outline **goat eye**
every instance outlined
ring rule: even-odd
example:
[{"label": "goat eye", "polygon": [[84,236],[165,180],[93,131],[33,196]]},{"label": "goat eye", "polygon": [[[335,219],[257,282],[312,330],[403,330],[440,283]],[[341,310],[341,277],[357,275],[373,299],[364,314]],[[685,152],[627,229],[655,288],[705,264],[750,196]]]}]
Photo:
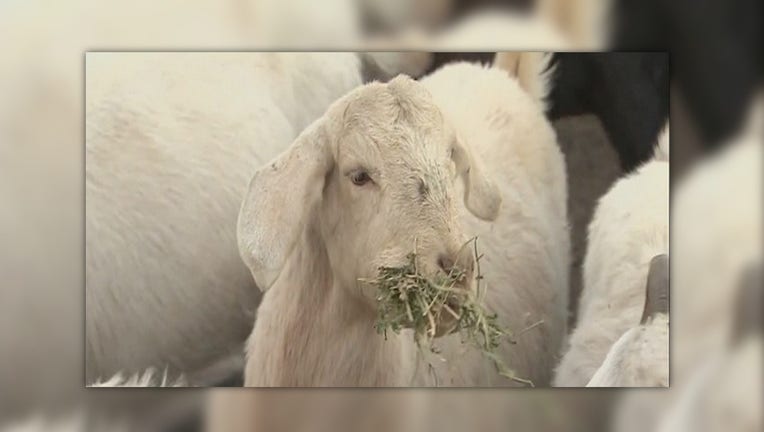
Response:
[{"label": "goat eye", "polygon": [[364,185],[370,181],[372,180],[366,171],[358,171],[353,173],[350,176],[351,180],[355,185],[360,186]]}]

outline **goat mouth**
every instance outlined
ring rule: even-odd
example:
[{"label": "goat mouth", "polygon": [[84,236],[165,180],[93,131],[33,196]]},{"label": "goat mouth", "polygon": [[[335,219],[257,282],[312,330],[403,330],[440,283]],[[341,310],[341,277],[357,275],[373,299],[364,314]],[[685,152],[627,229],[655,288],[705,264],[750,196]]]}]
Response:
[{"label": "goat mouth", "polygon": [[444,304],[439,315],[439,321],[436,327],[434,336],[439,337],[455,333],[458,328],[458,324],[461,317],[461,302],[454,300],[450,300]]},{"label": "goat mouth", "polygon": [[450,316],[455,319],[460,319],[461,309],[465,299],[454,297],[448,299],[444,305],[444,313]]},{"label": "goat mouth", "polygon": [[380,267],[376,278],[364,281],[376,287],[376,297],[378,310],[376,327],[378,332],[384,333],[388,329],[395,331],[404,328],[412,328],[417,336],[427,339],[452,333],[458,330],[465,306],[470,303],[474,286],[470,274],[461,271],[422,273],[414,254],[409,254],[407,265],[396,267]]}]

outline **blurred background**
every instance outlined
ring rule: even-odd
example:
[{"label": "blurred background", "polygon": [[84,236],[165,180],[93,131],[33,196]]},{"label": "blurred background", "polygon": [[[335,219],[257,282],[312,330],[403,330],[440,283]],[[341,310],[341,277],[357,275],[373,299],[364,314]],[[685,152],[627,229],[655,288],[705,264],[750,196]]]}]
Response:
[{"label": "blurred background", "polygon": [[[101,2],[92,1],[0,0],[0,355],[0,430],[202,430],[213,412],[230,420],[229,430],[313,430],[414,428],[440,430],[658,430],[761,431],[761,308],[739,307],[760,302],[761,228],[761,119],[762,37],[760,0],[608,0],[388,0],[228,0]],[[457,58],[485,62],[497,50],[584,51],[618,49],[670,52],[670,71],[650,66],[661,63],[646,52],[638,76],[602,70],[594,56],[581,63],[557,56],[559,78],[568,94],[553,94],[552,118],[569,168],[571,221],[573,229],[572,306],[580,289],[580,262],[585,246],[585,229],[597,199],[643,156],[623,151],[651,140],[639,132],[661,127],[667,104],[671,119],[672,221],[672,373],[671,390],[449,390],[300,390],[84,390],[83,362],[84,234],[83,99],[84,52],[88,50],[404,50],[440,52],[428,59],[428,71]],[[645,89],[634,94],[619,93],[619,80],[646,80]],[[629,123],[629,110],[650,111],[648,124]],[[604,95],[627,101],[620,111],[598,100]]]}]

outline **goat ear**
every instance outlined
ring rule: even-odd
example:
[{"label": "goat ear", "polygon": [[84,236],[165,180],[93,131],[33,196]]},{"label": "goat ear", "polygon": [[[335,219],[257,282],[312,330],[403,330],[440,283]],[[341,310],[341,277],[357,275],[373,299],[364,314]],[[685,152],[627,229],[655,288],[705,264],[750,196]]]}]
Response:
[{"label": "goat ear", "polygon": [[302,132],[287,150],[270,163],[257,170],[251,180],[239,213],[237,225],[237,240],[240,254],[261,290],[266,291],[275,280],[303,230],[310,209],[320,196],[326,174],[334,163],[326,127],[326,120],[319,119]]},{"label": "goat ear", "polygon": [[669,257],[665,254],[661,254],[652,258],[648,273],[646,287],[646,296],[641,323],[643,324],[650,318],[659,313],[669,314]]},{"label": "goat ear", "polygon": [[491,221],[496,220],[501,203],[501,197],[495,184],[487,177],[480,161],[472,155],[467,146],[465,146],[460,138],[456,136],[453,148],[452,157],[456,166],[457,173],[463,177],[465,185],[464,199],[465,205],[472,214],[481,219]]}]

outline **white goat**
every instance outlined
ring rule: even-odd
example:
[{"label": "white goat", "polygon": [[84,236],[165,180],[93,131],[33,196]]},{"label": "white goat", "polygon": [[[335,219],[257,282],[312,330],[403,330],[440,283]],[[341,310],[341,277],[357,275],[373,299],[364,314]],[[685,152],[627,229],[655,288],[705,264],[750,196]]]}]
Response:
[{"label": "white goat", "polygon": [[87,55],[86,162],[86,288],[87,382],[125,370],[128,375],[153,366],[187,374],[190,382],[211,383],[222,376],[205,376],[219,359],[239,354],[249,332],[260,294],[238,256],[235,237],[235,220],[251,172],[286,148],[303,128],[320,115],[333,100],[361,83],[360,61],[354,53],[264,53],[136,53],[116,54],[100,53]]},{"label": "white goat", "polygon": [[[608,352],[616,341],[639,322],[645,302],[645,285],[650,261],[655,256],[668,253],[669,187],[668,126],[660,138],[656,156],[632,174],[621,179],[601,198],[589,228],[588,247],[584,264],[584,287],[580,301],[578,322],[569,340],[569,347],[556,371],[554,386],[586,386],[605,359]],[[665,339],[658,338],[654,347],[656,354],[667,349]],[[661,334],[668,322],[658,317],[653,323]],[[655,361],[664,365],[666,377],[669,371],[666,355]],[[629,338],[645,336],[641,330],[628,336]],[[619,344],[618,350],[625,347]]]},{"label": "white goat", "polygon": [[[374,277],[379,266],[400,266],[416,246],[418,270],[429,275],[455,267],[471,273],[475,262],[461,247],[468,237],[477,236],[484,256],[480,266],[488,289],[483,303],[500,317],[500,323],[516,331],[517,345],[504,346],[499,354],[516,374],[541,386],[548,383],[565,331],[569,249],[564,164],[552,129],[537,104],[503,71],[466,64],[452,64],[417,83],[405,77],[361,87],[333,104],[324,116],[301,134],[289,150],[254,175],[239,216],[238,239],[242,257],[265,294],[250,341],[244,384],[251,386],[316,386],[511,385],[481,353],[463,346],[458,335],[443,336],[435,342],[446,362],[435,362],[433,375],[416,347],[410,329],[386,339],[375,332],[376,294],[357,280]],[[449,331],[448,323],[438,323],[438,331]],[[460,174],[464,184],[453,181]],[[463,193],[464,204],[455,198]]]},{"label": "white goat", "polygon": [[647,280],[645,308],[639,325],[632,328],[626,332],[613,344],[604,361],[588,383],[586,387],[667,387],[669,383],[669,338],[668,302],[669,274],[668,257],[660,254],[651,261]]},{"label": "white goat", "polygon": [[[626,332],[613,344],[604,361],[588,383],[586,387],[667,387],[669,383],[669,321],[668,317],[669,301],[669,268],[667,255],[658,255],[651,261],[647,278],[645,306],[640,323]],[[669,130],[667,126],[659,138],[654,154],[654,159],[669,161]]]}]

